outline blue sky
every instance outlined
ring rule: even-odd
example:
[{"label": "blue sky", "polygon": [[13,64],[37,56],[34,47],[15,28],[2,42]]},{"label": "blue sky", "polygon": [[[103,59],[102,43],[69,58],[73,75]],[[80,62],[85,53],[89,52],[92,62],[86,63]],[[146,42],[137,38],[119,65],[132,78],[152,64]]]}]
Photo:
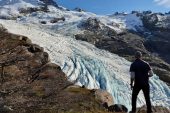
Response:
[{"label": "blue sky", "polygon": [[74,9],[75,7],[79,7],[87,11],[89,11],[98,14],[111,14],[118,11],[119,12],[131,12],[133,10],[138,10],[142,11],[151,10],[155,12],[169,12],[170,10],[170,0],[57,0],[57,3],[60,5],[65,7],[69,9]]}]

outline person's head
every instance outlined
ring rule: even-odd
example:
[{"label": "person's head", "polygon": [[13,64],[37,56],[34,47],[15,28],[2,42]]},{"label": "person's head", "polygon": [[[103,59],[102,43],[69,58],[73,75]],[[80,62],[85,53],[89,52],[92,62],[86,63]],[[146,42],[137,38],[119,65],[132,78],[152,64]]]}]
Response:
[{"label": "person's head", "polygon": [[135,58],[137,59],[141,59],[142,57],[142,53],[139,51],[138,50],[135,54]]}]

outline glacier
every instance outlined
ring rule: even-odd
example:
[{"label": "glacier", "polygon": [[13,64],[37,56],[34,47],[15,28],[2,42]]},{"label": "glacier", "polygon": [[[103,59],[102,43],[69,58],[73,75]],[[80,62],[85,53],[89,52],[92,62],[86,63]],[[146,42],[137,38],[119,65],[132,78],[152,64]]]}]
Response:
[{"label": "glacier", "polygon": [[[100,88],[106,90],[112,94],[115,103],[122,104],[128,107],[129,111],[131,108],[131,96],[132,90],[131,92],[130,86],[129,67],[131,63],[123,58],[122,58],[115,54],[110,53],[106,51],[98,49],[92,45],[82,41],[78,41],[68,36],[64,36],[60,34],[57,34],[49,30],[44,30],[39,27],[32,24],[28,25],[21,24],[14,21],[0,20],[0,24],[1,23],[12,33],[23,35],[28,37],[35,43],[45,48],[45,49],[49,54],[52,61],[53,62],[61,66],[62,70],[65,72],[68,77],[68,79],[78,85],[84,85],[90,89],[98,89]],[[157,105],[161,106],[170,107],[170,90],[168,86],[155,75],[150,79],[151,95],[152,104],[156,106]],[[145,101],[142,92],[140,92],[137,104],[138,107],[144,105]]]},{"label": "glacier", "polygon": [[[135,15],[131,15],[123,17],[107,16],[97,15],[92,13],[86,12],[80,12],[61,10],[56,8],[52,6],[48,6],[50,11],[48,13],[42,12],[34,12],[30,14],[22,16],[16,20],[4,20],[0,19],[0,23],[12,33],[26,36],[31,39],[34,43],[44,47],[45,51],[49,53],[51,61],[57,64],[62,68],[63,72],[67,75],[69,80],[80,86],[84,85],[90,89],[102,89],[106,90],[112,94],[115,103],[125,105],[130,111],[131,107],[131,96],[132,92],[130,88],[130,83],[129,68],[131,63],[125,59],[117,55],[104,50],[100,50],[93,45],[86,42],[80,41],[74,39],[74,34],[83,33],[83,31],[76,26],[80,23],[90,17],[97,18],[105,25],[113,29],[117,32],[120,32],[125,29],[131,29],[135,30],[137,26],[142,26],[141,21]],[[170,108],[170,90],[168,86],[164,82],[160,80],[158,76],[154,75],[154,76],[150,78],[151,96],[152,104],[156,106],[164,106]],[[137,106],[139,107],[145,104],[144,96],[141,91],[138,97]],[[49,22],[51,19],[56,17],[65,17],[66,21],[53,24]],[[39,21],[47,21],[47,25],[42,25]],[[8,15],[8,10],[2,14]],[[19,12],[15,11],[10,13],[16,14]],[[22,2],[23,7],[25,2]],[[31,3],[36,6],[36,3]],[[13,7],[12,5],[9,6]],[[25,1],[30,1],[26,0]]]}]

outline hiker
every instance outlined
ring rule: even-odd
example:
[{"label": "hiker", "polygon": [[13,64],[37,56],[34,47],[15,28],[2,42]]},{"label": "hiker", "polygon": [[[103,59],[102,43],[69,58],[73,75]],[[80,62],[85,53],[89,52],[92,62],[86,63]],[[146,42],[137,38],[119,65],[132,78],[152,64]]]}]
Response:
[{"label": "hiker", "polygon": [[149,81],[149,77],[153,76],[153,72],[149,64],[143,60],[142,59],[142,53],[138,51],[139,52],[136,52],[135,56],[136,60],[132,63],[130,67],[131,83],[130,83],[132,91],[132,111],[129,113],[136,113],[136,106],[137,96],[141,89],[143,91],[147,107],[147,113],[152,113],[150,98],[150,92]]}]

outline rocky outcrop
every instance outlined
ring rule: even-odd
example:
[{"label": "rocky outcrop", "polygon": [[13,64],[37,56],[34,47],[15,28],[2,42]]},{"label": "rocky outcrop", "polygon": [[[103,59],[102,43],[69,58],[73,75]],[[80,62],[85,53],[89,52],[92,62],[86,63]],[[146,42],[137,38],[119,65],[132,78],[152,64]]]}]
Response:
[{"label": "rocky outcrop", "polygon": [[96,18],[88,18],[87,20],[82,23],[81,23],[80,27],[81,27],[87,30],[97,30],[101,29],[101,22]]},{"label": "rocky outcrop", "polygon": [[122,56],[131,55],[132,55],[136,52],[134,51],[141,51],[146,54],[147,53],[148,53],[147,49],[145,48],[144,43],[145,40],[136,34],[128,32],[129,31],[125,31],[123,32],[118,34],[117,32],[101,23],[100,21],[94,18],[89,18],[78,26],[85,31],[84,32],[83,34],[76,34],[75,37],[76,39],[85,41],[89,42],[93,44],[97,47],[101,49],[104,49]]},{"label": "rocky outcrop", "polygon": [[30,14],[34,12],[40,11],[44,12],[48,12],[49,10],[47,6],[43,6],[41,7],[33,7],[21,8],[19,9],[19,13],[24,14]]},{"label": "rocky outcrop", "polygon": [[158,22],[159,21],[157,15],[155,14],[145,14],[142,18],[143,23],[145,27],[152,30],[156,29],[156,25]]},{"label": "rocky outcrop", "polygon": [[100,35],[102,35],[113,36],[117,34],[116,31],[115,31],[112,29],[106,26],[96,18],[90,18],[92,17],[89,18],[78,25],[79,28],[88,32],[100,33]]},{"label": "rocky outcrop", "polygon": [[[0,55],[1,77],[1,90],[0,88],[1,95],[0,95],[4,102],[3,108],[5,106],[10,108],[13,112],[17,112],[20,108],[21,111],[18,112],[22,112],[33,109],[34,107],[40,109],[44,109],[40,107],[47,107],[48,109],[49,102],[48,100],[61,90],[63,88],[67,86],[71,82],[68,82],[66,77],[65,75],[58,66],[49,62],[49,57],[47,53],[42,48],[37,45],[31,43],[31,42],[27,37],[11,34],[7,32],[0,32],[0,37],[1,41],[0,43],[1,51]],[[41,98],[47,98],[47,100],[46,101]],[[43,103],[45,106],[40,105]],[[49,99],[47,96],[51,96]]]},{"label": "rocky outcrop", "polygon": [[156,31],[158,30],[162,31],[166,31],[170,30],[170,25],[169,23],[170,19],[169,21],[169,16],[165,15],[166,14],[156,13],[146,13],[146,14],[144,13],[140,15],[141,19],[143,23],[144,27],[152,31]]},{"label": "rocky outcrop", "polygon": [[63,21],[64,23],[65,19],[64,17],[63,17],[59,18],[54,18],[49,22],[52,23],[58,23],[56,22]]},{"label": "rocky outcrop", "polygon": [[100,103],[105,104],[105,102],[108,106],[108,107],[114,104],[112,95],[106,91],[99,89],[97,90],[94,91],[94,92],[96,100],[100,101]]},{"label": "rocky outcrop", "polygon": [[43,48],[35,44],[32,44],[31,40],[26,37],[9,33],[1,26],[0,33],[0,73],[1,77],[0,78],[0,112],[5,113],[47,113],[45,112],[58,113],[67,112],[72,113],[85,112],[83,111],[94,113],[107,113],[107,111],[102,105],[102,103],[95,99],[94,92],[93,90],[89,90],[84,87],[75,86],[70,82],[68,81],[66,76],[58,65],[51,63],[48,55]]}]

